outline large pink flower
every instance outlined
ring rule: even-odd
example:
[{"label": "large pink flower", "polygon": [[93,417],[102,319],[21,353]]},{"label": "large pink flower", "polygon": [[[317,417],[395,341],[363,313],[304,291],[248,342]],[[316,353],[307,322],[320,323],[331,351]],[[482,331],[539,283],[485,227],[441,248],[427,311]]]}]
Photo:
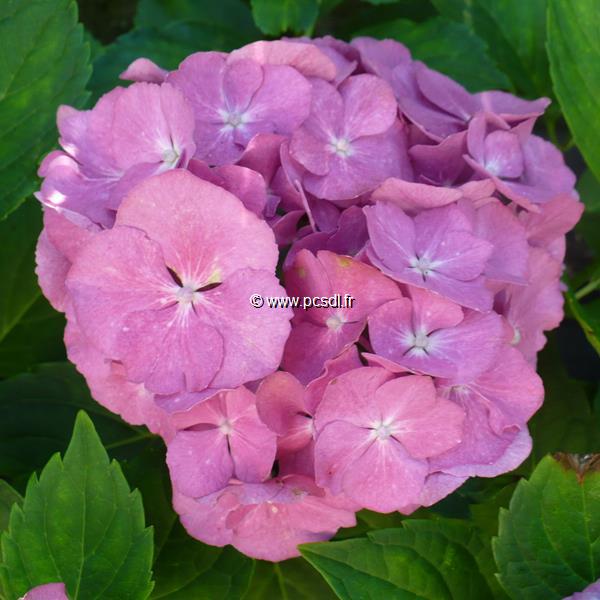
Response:
[{"label": "large pink flower", "polygon": [[177,170],[146,180],[131,192],[119,210],[115,227],[98,234],[81,250],[70,271],[67,282],[78,324],[89,339],[106,357],[122,362],[131,382],[143,383],[151,391],[161,394],[202,391],[208,388],[231,388],[266,375],[277,368],[289,329],[290,313],[286,310],[255,309],[248,300],[253,293],[276,296],[285,294],[274,275],[278,252],[273,237],[267,226],[251,213],[231,194],[184,171]]},{"label": "large pink flower", "polygon": [[224,490],[207,497],[199,499],[183,495],[176,488],[174,494],[174,506],[190,535],[207,543],[219,546],[230,544],[251,557],[272,561],[279,561],[299,555],[298,544],[323,541],[332,537],[340,527],[350,527],[355,525],[354,506],[346,500],[333,497],[328,491],[320,488],[308,477],[297,475],[288,475],[264,483],[252,484],[234,481]]},{"label": "large pink flower", "polygon": [[458,305],[425,290],[410,287],[410,299],[404,298],[383,304],[368,318],[369,336],[374,352],[411,370],[439,377],[448,377],[470,373],[481,373],[487,369],[495,358],[503,339],[502,319],[493,312],[485,315],[464,310]]},{"label": "large pink flower", "polygon": [[458,207],[451,205],[423,211],[413,219],[394,203],[385,200],[372,207],[365,207],[370,240],[368,251],[369,259],[385,273],[396,280],[433,291],[469,308],[480,311],[488,311],[492,306],[492,293],[486,288],[483,273],[494,248],[491,243],[475,235],[472,224]]},{"label": "large pink flower", "polygon": [[406,376],[395,378],[389,371],[375,367],[366,367],[347,372],[331,382],[317,411],[315,422],[317,434],[315,449],[316,483],[329,489],[335,494],[343,493],[350,499],[364,507],[382,512],[391,512],[418,500],[429,470],[428,459],[444,452],[460,443],[464,413],[457,405],[437,397],[433,381],[425,376]]},{"label": "large pink flower", "polygon": [[310,116],[293,135],[290,147],[291,154],[307,171],[302,182],[308,192],[320,198],[339,200],[353,198],[374,188],[386,178],[393,176],[410,176],[410,168],[406,151],[405,133],[397,119],[397,105],[389,85],[374,76],[365,74],[351,77],[343,82],[338,89],[322,80],[313,80],[312,104]]},{"label": "large pink flower", "polygon": [[116,88],[102,97],[92,110],[79,111],[67,106],[59,107],[57,119],[61,145],[65,151],[55,151],[46,156],[38,172],[44,179],[38,198],[47,205],[62,211],[78,213],[103,226],[111,226],[114,221],[114,212],[127,192],[136,184],[149,176],[177,167],[184,167],[196,151],[193,139],[194,121],[191,107],[180,92],[168,84],[135,83],[128,88]]},{"label": "large pink flower", "polygon": [[290,134],[307,118],[310,108],[310,83],[294,68],[284,64],[261,64],[249,58],[230,56],[215,52],[202,52],[191,55],[183,61],[177,70],[168,75],[167,80],[183,92],[192,104],[196,121],[195,136],[197,157],[211,164],[221,165],[239,159],[252,137],[259,133],[273,133]]},{"label": "large pink flower", "polygon": [[184,416],[185,428],[178,431],[167,446],[167,461],[174,486],[183,494],[195,497],[205,496],[225,488],[232,477],[243,481],[259,483],[270,475],[276,453],[276,435],[260,420],[256,408],[255,395],[243,387],[220,393],[192,409]]},{"label": "large pink flower", "polygon": [[[348,307],[297,309],[291,333],[283,355],[283,366],[305,384],[321,373],[326,360],[333,358],[359,339],[371,311],[385,302],[401,296],[398,286],[375,269],[358,261],[326,251],[319,252],[316,257],[307,250],[300,250],[293,265],[286,273],[286,287],[290,295],[301,297],[332,297],[338,293],[342,301],[347,294],[353,298],[352,305]],[[307,353],[308,346],[312,350]]]}]

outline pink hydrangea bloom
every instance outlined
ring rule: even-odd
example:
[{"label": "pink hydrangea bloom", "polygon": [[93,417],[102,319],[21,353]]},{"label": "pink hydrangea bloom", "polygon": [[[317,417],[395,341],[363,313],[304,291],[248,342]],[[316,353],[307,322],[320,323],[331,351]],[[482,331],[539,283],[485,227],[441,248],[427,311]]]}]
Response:
[{"label": "pink hydrangea bloom", "polygon": [[[36,250],[36,271],[45,297],[66,316],[65,342],[69,358],[83,374],[96,401],[132,424],[143,425],[166,440],[175,507],[190,534],[208,544],[231,544],[252,557],[275,561],[297,556],[299,543],[330,539],[339,528],[355,524],[354,512],[362,507],[407,513],[438,502],[473,476],[492,477],[515,468],[531,451],[527,422],[541,404],[544,389],[533,368],[548,331],[563,317],[561,277],[568,233],[582,215],[572,176],[557,148],[531,133],[549,100],[523,100],[498,90],[471,94],[458,83],[415,60],[401,43],[362,37],[348,43],[327,37],[257,41],[231,52],[198,52],[170,73],[144,57],[134,61],[120,77],[135,83],[112,90],[87,112],[61,106],[58,113],[61,150],[51,152],[40,166],[44,226]],[[269,308],[269,297],[329,297],[353,298],[347,306]],[[265,298],[261,309],[249,303],[255,293]]]},{"label": "pink hydrangea bloom", "polygon": [[253,308],[248,301],[250,294],[285,295],[274,276],[277,254],[272,233],[231,194],[184,171],[177,170],[147,180],[132,191],[119,210],[114,228],[97,234],[79,254],[69,273],[67,284],[79,326],[94,345],[108,357],[123,363],[130,381],[143,384],[151,391],[161,394],[202,391],[209,387],[216,388],[233,387],[268,374],[277,368],[289,329],[289,311]]},{"label": "pink hydrangea bloom", "polygon": [[315,449],[315,466],[317,483],[338,494],[342,492],[349,498],[364,507],[382,512],[391,512],[418,500],[429,469],[428,460],[460,443],[464,413],[459,406],[437,397],[432,379],[421,376],[408,376],[396,378],[383,368],[366,367],[347,372],[331,382],[317,411],[315,422],[317,434]]},{"label": "pink hydrangea bloom", "polygon": [[385,201],[364,209],[367,216],[370,243],[367,253],[372,263],[391,277],[399,281],[431,290],[469,308],[486,312],[492,307],[492,293],[486,288],[483,274],[487,262],[493,251],[493,245],[474,234],[472,224],[457,207],[451,205],[421,212],[413,219],[393,203]]},{"label": "pink hydrangea bloom", "polygon": [[311,115],[292,137],[290,148],[291,154],[307,171],[303,178],[303,184],[308,192],[322,198],[336,200],[356,197],[381,183],[386,177],[407,175],[409,171],[405,135],[397,119],[397,108],[392,91],[386,83],[371,75],[358,75],[345,80],[338,89],[331,85],[318,80],[313,82]]},{"label": "pink hydrangea bloom", "polygon": [[[500,349],[492,366],[486,372],[470,377],[439,379],[438,386],[442,395],[463,408],[466,414],[461,443],[443,454],[432,459],[432,468],[457,476],[493,476],[512,469],[519,465],[530,452],[531,442],[525,424],[540,406],[543,398],[543,386],[541,380],[519,351],[509,346]],[[507,462],[498,463],[502,459]]]},{"label": "pink hydrangea bloom", "polygon": [[276,436],[258,417],[254,394],[241,386],[235,390],[220,393],[194,408],[185,415],[185,428],[180,429],[167,446],[167,461],[173,483],[182,494],[195,497],[202,497],[223,489],[232,477],[242,481],[261,483],[270,475],[276,452]]},{"label": "pink hydrangea bloom", "polygon": [[496,357],[504,333],[501,319],[496,313],[482,314],[464,310],[458,305],[423,289],[410,288],[410,299],[404,298],[386,303],[376,309],[368,319],[370,339],[374,352],[405,367],[414,371],[439,377],[464,376],[468,373],[479,373],[485,371]]},{"label": "pink hydrangea bloom", "polygon": [[227,57],[221,53],[208,52],[195,54],[184,60],[177,70],[168,75],[167,81],[182,91],[193,105],[196,125],[195,134],[197,157],[211,164],[224,164],[239,159],[252,137],[259,133],[276,133],[289,134],[305,120],[310,109],[310,84],[296,69],[284,64],[270,64],[262,65],[252,59]]},{"label": "pink hydrangea bloom", "polygon": [[64,150],[50,153],[40,165],[39,175],[45,179],[37,197],[48,206],[86,216],[93,222],[105,226],[113,225],[114,213],[124,196],[135,184],[151,175],[177,167],[184,167],[195,152],[193,137],[194,126],[192,108],[181,93],[169,84],[159,85],[137,82],[126,89],[117,88],[102,97],[92,110],[79,111],[67,106],[60,106],[57,118],[61,145]]},{"label": "pink hydrangea bloom", "polygon": [[[327,251],[320,251],[316,257],[306,250],[300,250],[293,266],[286,274],[286,287],[290,295],[301,297],[331,297],[335,294],[349,294],[353,300],[351,307],[298,309],[295,314],[292,330],[284,351],[282,366],[305,383],[318,376],[327,360],[339,355],[343,350],[358,340],[365,326],[368,314],[378,306],[389,300],[400,297],[398,286],[375,269],[348,257],[342,257]],[[311,348],[310,354],[305,353],[308,344]]]},{"label": "pink hydrangea bloom", "polygon": [[204,542],[218,546],[229,544],[248,555],[262,560],[279,561],[299,555],[298,544],[323,541],[332,537],[340,527],[350,527],[355,525],[354,506],[346,500],[336,498],[327,491],[318,487],[310,478],[298,475],[290,475],[271,480],[265,483],[251,484],[234,481],[222,491],[200,499],[196,499],[180,494],[176,489],[174,495],[174,506],[189,533]]},{"label": "pink hydrangea bloom", "polygon": [[575,181],[574,175],[564,163],[561,153],[553,145],[538,137],[530,134],[535,120],[530,119],[511,128],[502,121],[488,114],[482,114],[473,118],[469,125],[467,139],[468,155],[464,159],[477,173],[493,179],[499,192],[523,207],[528,208],[550,200],[560,194],[567,193],[573,189]]}]

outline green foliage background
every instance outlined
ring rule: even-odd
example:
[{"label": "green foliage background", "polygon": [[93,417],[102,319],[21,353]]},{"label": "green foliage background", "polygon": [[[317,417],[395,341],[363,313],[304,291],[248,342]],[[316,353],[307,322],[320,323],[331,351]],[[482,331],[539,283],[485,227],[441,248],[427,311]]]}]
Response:
[{"label": "green foliage background", "polygon": [[[0,4],[0,535],[0,598],[14,600],[36,585],[63,580],[71,598],[261,599],[505,599],[552,600],[573,594],[600,578],[600,400],[600,4],[595,0],[90,0],[3,0]],[[42,297],[34,272],[34,247],[41,228],[41,210],[31,195],[40,184],[35,174],[42,156],[56,145],[55,111],[60,103],[85,108],[118,83],[117,75],[134,59],[143,55],[170,69],[193,51],[215,49],[227,51],[257,39],[293,35],[328,35],[348,40],[357,35],[394,38],[406,44],[415,56],[475,91],[497,87],[530,98],[546,95],[554,101],[536,129],[560,147],[579,179],[578,188],[587,213],[569,238],[565,275],[567,317],[540,356],[539,369],[546,387],[546,402],[530,423],[535,448],[527,461],[514,472],[492,479],[473,479],[436,506],[407,517],[360,512],[356,528],[340,531],[334,541],[303,546],[302,557],[278,564],[254,561],[229,548],[212,548],[188,537],[172,511],[162,442],[143,429],[128,425],[93,402],[83,381],[66,359],[62,339],[64,320]]]}]

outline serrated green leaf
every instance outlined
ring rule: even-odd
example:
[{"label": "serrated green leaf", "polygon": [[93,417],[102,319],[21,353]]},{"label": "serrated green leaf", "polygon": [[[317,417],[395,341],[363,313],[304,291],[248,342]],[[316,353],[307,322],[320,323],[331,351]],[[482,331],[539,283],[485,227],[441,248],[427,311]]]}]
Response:
[{"label": "serrated green leaf", "polygon": [[446,74],[459,82],[472,92],[493,88],[507,88],[510,84],[505,75],[498,69],[490,58],[486,44],[465,25],[448,19],[438,17],[420,23],[399,19],[363,29],[358,33],[379,38],[391,38],[400,41],[410,49],[414,58],[423,61],[430,67]]},{"label": "serrated green leaf", "polygon": [[232,598],[241,598],[248,587],[253,571],[253,560],[238,552],[231,547],[222,548],[206,545],[190,537],[180,524],[176,522],[169,536],[157,557],[154,566],[156,586],[151,596],[152,599],[179,600],[228,600]]},{"label": "serrated green leaf", "polygon": [[562,0],[548,0],[548,52],[554,89],[574,138],[588,165],[598,179],[600,179],[600,147],[598,140],[600,133],[600,124],[597,117],[600,112],[600,38],[600,12],[596,0],[577,0],[577,2],[566,2]]},{"label": "serrated green leaf", "polygon": [[23,501],[22,496],[11,486],[5,481],[0,479],[0,534],[8,527],[10,512],[14,503],[21,505]]},{"label": "serrated green leaf", "polygon": [[465,24],[487,43],[491,57],[509,77],[519,93],[532,98],[545,95],[550,95],[552,91],[545,48],[546,34],[546,0],[431,0],[442,15]]},{"label": "serrated green leaf", "polygon": [[256,25],[266,34],[276,36],[288,31],[300,34],[310,34],[313,28],[319,13],[319,0],[251,0],[252,12]]},{"label": "serrated green leaf", "polygon": [[495,558],[500,572],[500,581],[511,597],[516,600],[558,600],[584,588],[600,577],[600,474],[596,468],[577,470],[564,459],[559,462],[549,455],[539,463],[529,480],[520,480],[508,508],[500,510],[499,533],[493,544]]},{"label": "serrated green leaf", "polygon": [[583,237],[588,246],[594,253],[597,258],[600,258],[600,235],[597,234],[600,230],[600,183],[589,169],[586,169],[577,182],[577,189],[584,204],[586,209],[582,218],[577,225],[575,231]]},{"label": "serrated green leaf", "polygon": [[38,478],[34,475],[29,482],[22,507],[13,507],[8,531],[2,535],[2,575],[4,587],[9,596],[19,597],[35,586],[54,581],[64,582],[72,600],[96,598],[122,600],[147,598],[152,588],[151,569],[153,551],[152,530],[145,527],[142,500],[138,491],[131,492],[117,462],[111,463],[90,419],[84,412],[79,412],[71,441],[63,459],[57,453],[52,457]]},{"label": "serrated green leaf", "polygon": [[303,558],[295,558],[278,563],[270,563],[263,561],[255,561],[256,565],[249,589],[242,600],[270,600],[274,599],[297,600],[335,600],[337,597],[319,573]]},{"label": "serrated green leaf", "polygon": [[16,208],[33,190],[37,184],[35,174],[39,157],[56,143],[55,112],[60,103],[82,106],[88,96],[84,89],[91,72],[89,64],[89,48],[83,39],[83,27],[77,23],[77,6],[75,0],[5,0],[0,6],[0,124],[0,220]]},{"label": "serrated green leaf", "polygon": [[336,542],[302,545],[300,549],[304,557],[319,570],[342,600],[391,598],[395,599],[421,598],[434,600],[469,599],[478,600],[492,597],[490,589],[481,573],[482,565],[490,565],[490,561],[477,563],[476,554],[481,555],[485,550],[475,531],[463,522],[444,519],[426,520],[406,519],[401,528],[370,532],[367,539],[354,539]]}]

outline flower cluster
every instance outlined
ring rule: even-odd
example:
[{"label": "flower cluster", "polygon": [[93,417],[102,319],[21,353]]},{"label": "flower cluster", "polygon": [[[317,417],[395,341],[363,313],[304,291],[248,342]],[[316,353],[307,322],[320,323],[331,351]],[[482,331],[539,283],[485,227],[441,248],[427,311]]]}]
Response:
[{"label": "flower cluster", "polygon": [[[571,174],[557,148],[531,132],[549,100],[526,101],[500,91],[471,94],[455,82],[412,58],[406,48],[394,41],[359,38],[349,43],[326,38],[257,42],[230,53],[194,53],[170,73],[141,57],[121,77],[134,83],[113,89],[86,112],[63,106],[57,114],[61,149],[48,155],[40,167],[45,224],[37,249],[37,271],[44,294],[68,318],[65,339],[68,353],[100,403],[132,424],[143,424],[165,439],[175,507],[190,535],[213,545],[231,544],[248,555],[274,561],[296,556],[298,543],[329,539],[341,527],[353,526],[357,509],[406,513],[437,502],[472,476],[490,477],[515,468],[531,451],[527,422],[543,401],[543,387],[535,371],[536,354],[545,344],[544,332],[557,326],[562,317],[561,275],[566,235],[582,213]],[[352,307],[295,309],[251,306],[250,296],[330,296],[352,295]]]}]

